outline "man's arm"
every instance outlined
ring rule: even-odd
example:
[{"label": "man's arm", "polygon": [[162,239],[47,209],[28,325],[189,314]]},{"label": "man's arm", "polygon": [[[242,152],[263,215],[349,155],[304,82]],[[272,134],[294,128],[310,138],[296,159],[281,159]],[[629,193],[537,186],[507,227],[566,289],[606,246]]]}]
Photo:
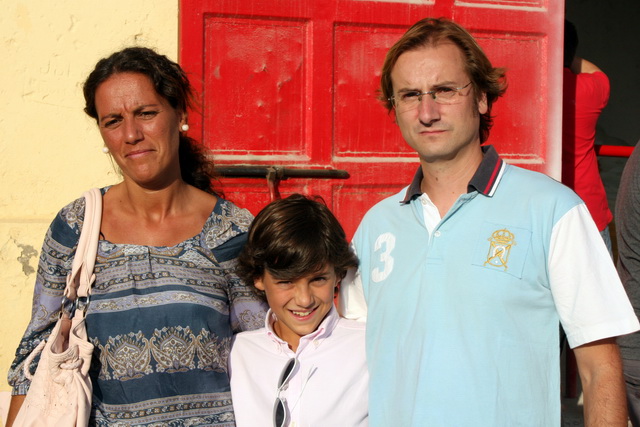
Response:
[{"label": "man's arm", "polygon": [[598,71],[602,71],[601,69],[591,62],[585,59],[575,56],[570,68],[574,74],[587,73],[591,74]]},{"label": "man's arm", "polygon": [[354,267],[348,271],[346,276],[342,281],[339,288],[338,311],[341,316],[349,319],[361,321],[366,321],[367,315],[367,305],[364,295],[361,277],[358,271]]},{"label": "man's arm", "polygon": [[622,370],[622,365],[619,350],[614,338],[608,338],[576,347],[574,351],[584,393],[584,415],[586,427],[613,427],[618,426],[627,427],[627,413],[625,388]]}]

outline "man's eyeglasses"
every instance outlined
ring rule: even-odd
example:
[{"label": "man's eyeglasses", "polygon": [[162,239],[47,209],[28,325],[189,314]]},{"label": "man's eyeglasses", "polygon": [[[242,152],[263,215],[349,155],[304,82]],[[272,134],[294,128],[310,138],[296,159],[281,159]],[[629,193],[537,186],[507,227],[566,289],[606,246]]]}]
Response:
[{"label": "man's eyeglasses", "polygon": [[389,98],[398,112],[405,112],[416,108],[422,101],[423,95],[430,95],[435,102],[439,104],[452,104],[460,102],[459,98],[456,95],[463,89],[467,88],[472,83],[471,82],[461,87],[442,86],[428,92],[410,91],[402,92]]},{"label": "man's eyeglasses", "polygon": [[289,381],[297,364],[297,358],[290,358],[281,373],[278,383],[278,391],[273,411],[274,421],[274,427],[285,427],[287,419],[286,415],[287,413],[285,405],[285,399],[280,397],[281,391],[285,388]]}]

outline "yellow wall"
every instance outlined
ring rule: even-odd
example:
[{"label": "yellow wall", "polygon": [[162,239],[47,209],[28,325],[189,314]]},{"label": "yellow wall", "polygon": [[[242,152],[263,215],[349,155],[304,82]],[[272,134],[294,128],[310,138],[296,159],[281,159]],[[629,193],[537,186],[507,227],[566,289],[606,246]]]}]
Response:
[{"label": "yellow wall", "polygon": [[17,345],[30,317],[32,293],[38,257],[45,231],[57,211],[90,187],[107,185],[118,180],[106,155],[101,152],[102,142],[93,121],[84,114],[81,84],[99,59],[128,45],[142,45],[151,47],[175,60],[178,47],[178,0],[112,0],[107,2],[91,0],[3,0],[0,19],[1,64],[0,75],[0,284],[2,291],[0,302],[0,415],[4,416],[9,387],[5,379]]}]

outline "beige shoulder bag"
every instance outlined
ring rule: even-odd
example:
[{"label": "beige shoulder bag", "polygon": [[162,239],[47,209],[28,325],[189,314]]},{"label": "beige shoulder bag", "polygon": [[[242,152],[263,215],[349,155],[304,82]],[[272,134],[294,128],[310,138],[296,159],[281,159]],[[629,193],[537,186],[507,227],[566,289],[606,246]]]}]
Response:
[{"label": "beige shoulder bag", "polygon": [[[67,277],[67,282],[64,294],[66,299],[73,301],[73,307],[70,313],[63,308],[61,315],[54,327],[48,340],[41,342],[24,362],[24,372],[26,377],[31,380],[31,385],[13,425],[20,427],[42,426],[63,427],[87,426],[91,408],[92,386],[88,373],[94,346],[88,341],[85,322],[85,315],[93,282],[96,278],[93,273],[99,237],[102,211],[102,196],[99,189],[95,188],[83,193],[86,203],[84,221],[72,266],[72,270]],[[35,374],[29,373],[29,366],[38,353],[42,353]]]}]

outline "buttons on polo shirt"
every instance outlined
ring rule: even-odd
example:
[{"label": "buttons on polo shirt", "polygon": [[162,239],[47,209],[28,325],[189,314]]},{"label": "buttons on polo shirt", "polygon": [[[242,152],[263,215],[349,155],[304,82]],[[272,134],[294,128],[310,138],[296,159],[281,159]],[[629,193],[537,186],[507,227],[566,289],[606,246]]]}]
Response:
[{"label": "buttons on polo shirt", "polygon": [[428,203],[428,201],[426,197],[420,197],[421,202],[423,206],[426,206]]},{"label": "buttons on polo shirt", "polygon": [[437,231],[434,232],[434,237],[440,237],[441,233],[438,229]]}]

